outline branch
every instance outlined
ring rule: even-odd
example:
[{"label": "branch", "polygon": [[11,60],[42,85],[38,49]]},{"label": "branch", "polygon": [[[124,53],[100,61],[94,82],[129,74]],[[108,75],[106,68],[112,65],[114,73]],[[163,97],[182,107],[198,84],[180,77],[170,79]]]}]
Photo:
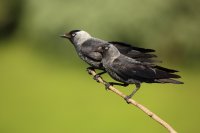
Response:
[{"label": "branch", "polygon": [[[157,122],[167,129],[170,133],[177,133],[168,123],[163,120],[158,116],[147,108],[141,104],[132,99],[129,99],[128,102],[130,102],[131,105],[135,106],[141,110],[150,117]],[[110,86],[109,89],[113,92],[120,96],[120,97],[124,98],[127,96],[121,92],[117,89],[112,86]],[[89,74],[93,75],[94,77],[96,74],[96,72],[90,69],[89,71],[88,69]],[[105,83],[100,76],[98,79],[98,81],[101,83],[105,85]]]}]

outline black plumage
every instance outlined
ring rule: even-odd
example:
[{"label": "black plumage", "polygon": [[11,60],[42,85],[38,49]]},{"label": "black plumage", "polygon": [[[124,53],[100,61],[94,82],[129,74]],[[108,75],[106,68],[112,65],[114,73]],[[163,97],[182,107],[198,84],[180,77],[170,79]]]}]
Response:
[{"label": "black plumage", "polygon": [[[106,46],[110,44],[112,44],[123,54],[131,58],[133,58],[137,60],[138,61],[149,63],[152,63],[156,61],[152,58],[157,56],[149,52],[153,52],[156,50],[151,49],[147,49],[135,47],[125,43],[119,42],[110,42],[106,41],[96,38],[93,37],[88,33],[84,31],[80,30],[74,30],[61,36],[62,37],[67,38],[71,41],[75,48],[80,58],[90,65],[91,66],[90,69],[99,69],[104,70],[104,68],[101,62],[102,58],[102,57],[101,53],[96,49],[101,46]],[[101,73],[102,74],[105,72]]]},{"label": "black plumage", "polygon": [[114,45],[119,50],[121,54],[123,54],[127,56],[135,59],[142,62],[150,62],[148,63],[161,62],[154,59],[151,59],[157,57],[156,55],[151,53],[151,52],[155,52],[156,51],[152,49],[148,49],[137,47],[135,47],[129,44],[121,42],[108,42]]},{"label": "black plumage", "polygon": [[[130,84],[134,84],[136,85],[136,89],[128,96],[127,96],[126,100],[132,97],[136,91],[140,88],[140,84],[144,82],[149,83],[167,83],[180,84],[184,83],[176,80],[174,79],[179,78],[180,78],[180,76],[173,73],[178,72],[178,71],[170,69],[155,65],[155,64],[137,61],[137,60],[126,56],[120,53],[116,47],[112,45],[108,45],[108,46],[99,47],[98,51],[101,51],[102,55],[102,62],[103,66],[110,76],[117,81],[124,83],[122,84],[121,85],[126,86]],[[111,84],[107,83],[106,85],[107,87]],[[112,83],[113,86],[116,83]],[[117,85],[120,85],[118,82]]]}]

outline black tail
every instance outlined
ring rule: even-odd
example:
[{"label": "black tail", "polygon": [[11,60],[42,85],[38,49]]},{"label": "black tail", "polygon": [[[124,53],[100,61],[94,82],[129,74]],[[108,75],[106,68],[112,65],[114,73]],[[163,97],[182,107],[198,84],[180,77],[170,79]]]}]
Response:
[{"label": "black tail", "polygon": [[174,70],[158,66],[153,67],[157,69],[155,69],[156,71],[156,77],[154,81],[160,83],[168,83],[179,84],[183,84],[183,82],[172,79],[174,78],[180,78],[182,77],[176,74],[173,74],[178,71]]},{"label": "black tail", "polygon": [[167,83],[180,84],[185,84],[183,82],[172,79],[156,79],[155,82],[160,83]]},{"label": "black tail", "polygon": [[179,71],[171,69],[170,69],[163,67],[159,66],[155,66],[155,68],[156,68],[163,71],[170,73],[172,73],[179,72]]},{"label": "black tail", "polygon": [[168,77],[169,76],[168,78],[181,78],[182,77],[176,74],[174,74],[168,73]]}]

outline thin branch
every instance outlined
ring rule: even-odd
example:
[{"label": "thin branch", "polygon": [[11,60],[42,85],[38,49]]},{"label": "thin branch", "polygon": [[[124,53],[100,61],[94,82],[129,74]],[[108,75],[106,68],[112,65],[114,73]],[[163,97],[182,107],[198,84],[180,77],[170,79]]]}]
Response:
[{"label": "thin branch", "polygon": [[[177,133],[168,123],[163,120],[158,116],[147,108],[141,104],[132,99],[129,99],[128,102],[130,102],[131,105],[135,106],[141,110],[150,117],[157,122],[167,129],[170,133]],[[113,92],[120,96],[120,97],[124,98],[127,96],[121,92],[117,89],[112,86],[110,86],[109,89]],[[96,74],[96,72],[92,70],[87,71],[92,75],[95,76]],[[100,76],[98,79],[98,81],[101,83],[105,85],[105,83]]]}]

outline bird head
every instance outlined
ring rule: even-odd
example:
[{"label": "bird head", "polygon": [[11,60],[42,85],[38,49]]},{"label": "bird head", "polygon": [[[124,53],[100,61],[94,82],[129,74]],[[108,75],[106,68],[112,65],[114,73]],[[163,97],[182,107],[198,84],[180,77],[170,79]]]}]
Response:
[{"label": "bird head", "polygon": [[73,30],[68,33],[64,33],[66,34],[60,36],[60,37],[69,39],[72,43],[76,45],[80,45],[87,40],[91,38],[91,35],[85,31],[81,30]]}]

